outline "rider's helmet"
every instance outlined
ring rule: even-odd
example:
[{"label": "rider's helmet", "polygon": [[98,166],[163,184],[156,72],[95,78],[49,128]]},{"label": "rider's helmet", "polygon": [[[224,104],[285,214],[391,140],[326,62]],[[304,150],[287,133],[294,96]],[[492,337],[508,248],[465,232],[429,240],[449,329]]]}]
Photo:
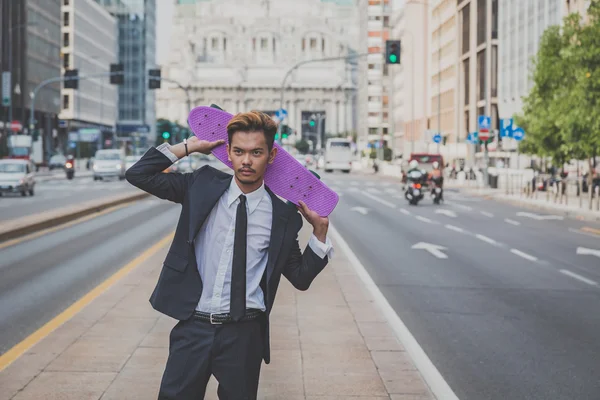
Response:
[{"label": "rider's helmet", "polygon": [[432,163],[433,169],[438,169],[439,167],[439,163],[436,161],[435,161]]},{"label": "rider's helmet", "polygon": [[419,164],[417,160],[412,160],[411,162],[410,160],[409,167],[411,169],[415,169],[419,167]]}]

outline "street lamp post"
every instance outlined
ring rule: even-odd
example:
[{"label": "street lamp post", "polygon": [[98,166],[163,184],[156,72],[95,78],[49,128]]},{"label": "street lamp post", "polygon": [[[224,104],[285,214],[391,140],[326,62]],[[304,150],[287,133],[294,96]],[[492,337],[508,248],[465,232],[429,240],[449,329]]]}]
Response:
[{"label": "street lamp post", "polygon": [[[8,48],[9,80],[9,98],[10,98],[8,114],[8,123],[12,122],[13,116],[13,104],[12,100],[13,88],[12,82],[13,62],[13,53],[12,49],[13,33],[16,29],[20,29],[25,27],[37,25],[34,23],[21,23],[9,29]],[[5,128],[6,130],[6,123]]]}]

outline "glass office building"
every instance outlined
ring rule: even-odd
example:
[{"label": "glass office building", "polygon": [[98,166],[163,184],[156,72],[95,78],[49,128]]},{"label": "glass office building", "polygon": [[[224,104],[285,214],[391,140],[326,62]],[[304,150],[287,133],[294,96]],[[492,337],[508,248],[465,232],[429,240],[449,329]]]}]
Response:
[{"label": "glass office building", "polygon": [[155,68],[156,58],[156,0],[96,0],[117,18],[118,24],[119,62],[124,64],[125,74],[125,83],[119,87],[119,108],[117,126],[117,136],[124,138],[129,138],[138,134],[149,143],[153,143],[155,138],[155,124],[156,116],[154,91],[148,89],[148,69]]}]

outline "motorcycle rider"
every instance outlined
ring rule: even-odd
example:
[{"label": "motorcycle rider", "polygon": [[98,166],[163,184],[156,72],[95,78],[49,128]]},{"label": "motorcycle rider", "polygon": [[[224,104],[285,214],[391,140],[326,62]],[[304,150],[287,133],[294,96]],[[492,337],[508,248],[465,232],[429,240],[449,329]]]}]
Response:
[{"label": "motorcycle rider", "polygon": [[432,185],[432,194],[433,192],[433,187],[435,186],[439,187],[442,191],[440,195],[440,199],[443,199],[443,182],[443,178],[441,170],[437,161],[434,161],[432,165],[433,169],[431,172],[430,177],[431,181],[436,185]]},{"label": "motorcycle rider", "polygon": [[409,164],[409,168],[406,175],[409,182],[412,181],[423,184],[423,177],[425,176],[424,171],[419,168],[419,164],[417,160],[412,160]]}]

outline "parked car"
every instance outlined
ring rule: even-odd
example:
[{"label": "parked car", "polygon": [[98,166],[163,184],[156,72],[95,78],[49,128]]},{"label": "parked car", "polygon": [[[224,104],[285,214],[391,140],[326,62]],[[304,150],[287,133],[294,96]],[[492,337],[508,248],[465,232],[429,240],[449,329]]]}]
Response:
[{"label": "parked car", "polygon": [[19,193],[23,196],[34,195],[35,177],[35,164],[29,160],[8,159],[4,160],[0,160],[0,195],[7,193]]}]

